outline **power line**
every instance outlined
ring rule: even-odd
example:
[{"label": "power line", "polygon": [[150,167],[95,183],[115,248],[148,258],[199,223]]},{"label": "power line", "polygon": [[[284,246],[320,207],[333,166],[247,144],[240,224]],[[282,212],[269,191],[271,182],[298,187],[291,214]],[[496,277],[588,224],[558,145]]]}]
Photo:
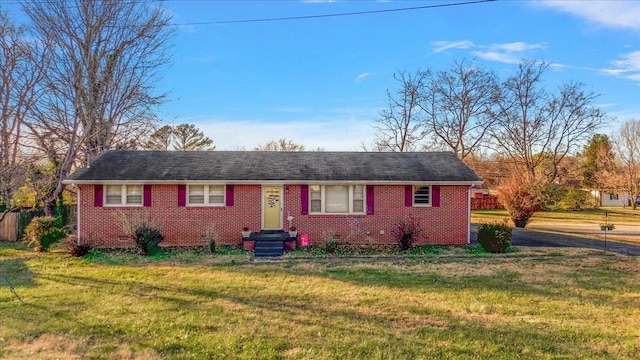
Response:
[{"label": "power line", "polygon": [[170,25],[177,26],[202,25],[234,24],[243,23],[270,22],[312,19],[362,15],[384,13],[421,10],[427,9],[451,7],[494,2],[498,0],[478,0],[476,1],[460,2],[444,4],[419,6],[411,7],[364,11],[326,14],[285,17],[265,18],[252,19],[230,20],[199,22],[195,22],[175,24]]},{"label": "power line", "polygon": [[[251,19],[227,20],[197,22],[173,23],[169,25],[176,26],[214,25],[266,22],[301,20],[352,16],[386,13],[411,11],[461,6],[494,2],[498,0],[478,0],[474,1],[467,1],[451,3],[408,7],[377,10],[358,11],[354,12],[336,13],[312,15],[306,15],[286,17],[261,18]],[[5,0],[7,4],[19,4],[21,1],[15,1]],[[32,0],[35,4],[38,0]],[[135,4],[135,0],[131,2]],[[29,2],[29,0],[24,1]],[[161,3],[165,1],[160,1]]]}]

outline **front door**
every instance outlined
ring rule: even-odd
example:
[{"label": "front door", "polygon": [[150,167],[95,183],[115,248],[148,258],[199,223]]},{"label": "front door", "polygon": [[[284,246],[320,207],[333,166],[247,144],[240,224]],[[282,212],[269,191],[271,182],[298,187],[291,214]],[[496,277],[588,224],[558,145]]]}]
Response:
[{"label": "front door", "polygon": [[263,212],[263,229],[282,229],[282,186],[263,186],[262,200]]}]

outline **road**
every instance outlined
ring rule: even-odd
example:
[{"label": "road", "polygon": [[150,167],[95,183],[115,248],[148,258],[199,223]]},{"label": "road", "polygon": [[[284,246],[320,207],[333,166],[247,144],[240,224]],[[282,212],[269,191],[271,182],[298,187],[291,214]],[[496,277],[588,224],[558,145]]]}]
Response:
[{"label": "road", "polygon": [[[609,240],[605,242],[604,239],[596,239],[588,235],[603,235],[592,229],[594,225],[586,225],[566,224],[566,226],[559,226],[559,224],[554,224],[552,228],[561,230],[562,232],[553,232],[540,225],[533,229],[528,229],[514,228],[512,236],[512,245],[517,246],[548,247],[569,247],[595,249],[604,250],[632,256],[640,256],[640,241],[637,245],[631,243]],[[629,229],[625,229],[625,234],[630,234],[635,237],[636,231],[640,239],[640,230],[630,226]],[[473,243],[477,241],[477,231],[476,224],[473,224],[471,238]]]}]

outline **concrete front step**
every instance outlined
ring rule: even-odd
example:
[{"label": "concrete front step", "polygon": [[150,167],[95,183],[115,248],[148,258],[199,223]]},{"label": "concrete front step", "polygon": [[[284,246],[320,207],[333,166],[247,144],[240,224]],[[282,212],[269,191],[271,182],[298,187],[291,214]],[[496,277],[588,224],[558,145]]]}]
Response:
[{"label": "concrete front step", "polygon": [[254,257],[269,257],[282,256],[284,253],[284,243],[290,236],[282,230],[278,231],[268,230],[270,231],[261,231],[261,232],[252,234],[250,238],[255,241],[254,252]]}]

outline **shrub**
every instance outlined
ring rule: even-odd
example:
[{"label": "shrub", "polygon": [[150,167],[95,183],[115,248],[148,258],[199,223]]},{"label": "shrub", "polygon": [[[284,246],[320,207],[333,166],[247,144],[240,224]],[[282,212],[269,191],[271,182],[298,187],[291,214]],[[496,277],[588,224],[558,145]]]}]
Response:
[{"label": "shrub", "polygon": [[29,245],[34,246],[34,249],[39,252],[46,252],[54,244],[67,237],[68,232],[66,229],[56,226],[57,222],[56,218],[49,216],[35,217],[24,230],[24,238],[28,241]]},{"label": "shrub", "polygon": [[143,222],[135,231],[133,236],[137,248],[140,254],[145,256],[152,255],[158,252],[159,248],[158,245],[164,238],[159,229],[150,226]]},{"label": "shrub", "polygon": [[339,235],[337,235],[335,231],[323,231],[322,234],[323,243],[322,246],[322,250],[326,253],[332,254],[336,252],[338,248],[338,245]]},{"label": "shrub", "polygon": [[84,244],[70,243],[69,248],[70,246],[70,248],[69,252],[72,257],[81,257],[86,255],[92,251],[92,246],[88,244]]},{"label": "shrub", "polygon": [[566,210],[574,210],[592,209],[597,207],[595,201],[591,195],[587,192],[580,189],[576,189],[572,188],[567,191],[557,205],[559,209]]},{"label": "shrub", "polygon": [[512,228],[504,222],[502,223],[483,223],[478,226],[478,243],[487,251],[493,253],[504,253],[511,246]]},{"label": "shrub", "polygon": [[560,195],[559,189],[556,185],[528,178],[513,173],[510,177],[502,181],[498,190],[499,199],[502,204],[509,214],[516,227],[524,228],[528,223],[534,213],[542,210],[545,205],[555,203]]},{"label": "shrub", "polygon": [[[203,241],[207,244],[209,249],[210,253],[216,253],[216,245],[220,240],[220,236],[216,226],[210,226],[206,228],[205,232],[202,236]],[[246,227],[242,229],[244,230],[242,231],[248,231],[248,227],[247,229]]]},{"label": "shrub", "polygon": [[391,231],[392,235],[402,251],[408,251],[412,246],[414,241],[418,239],[424,231],[419,222],[412,216],[410,215],[406,218],[402,219],[393,225],[393,229]]}]

